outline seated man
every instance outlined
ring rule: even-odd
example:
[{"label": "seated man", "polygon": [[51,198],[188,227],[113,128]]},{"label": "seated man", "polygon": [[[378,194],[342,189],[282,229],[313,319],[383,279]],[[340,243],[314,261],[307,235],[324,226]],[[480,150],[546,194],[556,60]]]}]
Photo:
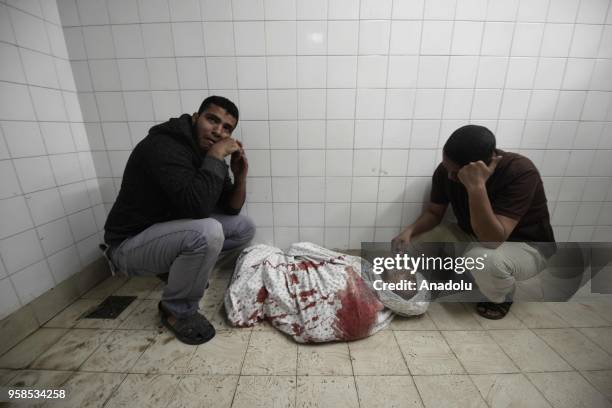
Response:
[{"label": "seated man", "polygon": [[[118,196],[108,216],[105,226],[106,253],[112,268],[123,271],[129,276],[164,275],[167,280],[159,306],[162,322],[182,341],[189,344],[200,344],[214,338],[215,330],[205,317],[197,312],[199,301],[203,295],[212,269],[221,251],[244,247],[254,236],[255,228],[251,220],[239,213],[245,200],[248,163],[241,143],[230,137],[238,122],[238,108],[224,97],[212,96],[204,100],[197,113],[183,115],[151,128],[148,135],[133,150],[127,162]],[[232,184],[224,158],[231,155],[230,165],[234,180]]]},{"label": "seated man", "polygon": [[[487,319],[502,319],[509,310],[516,280],[524,280],[534,276],[546,267],[547,260],[555,251],[553,234],[543,184],[539,174],[532,162],[524,156],[496,149],[496,141],[492,132],[483,126],[468,125],[455,130],[443,147],[443,162],[438,166],[433,175],[430,201],[424,211],[415,222],[393,239],[392,244],[397,251],[405,249],[412,239],[416,242],[474,242],[462,256],[475,258],[485,255],[485,267],[480,270],[475,268],[470,271],[481,292],[491,302],[480,302],[477,307],[478,313]],[[450,202],[459,224],[439,225]]]}]

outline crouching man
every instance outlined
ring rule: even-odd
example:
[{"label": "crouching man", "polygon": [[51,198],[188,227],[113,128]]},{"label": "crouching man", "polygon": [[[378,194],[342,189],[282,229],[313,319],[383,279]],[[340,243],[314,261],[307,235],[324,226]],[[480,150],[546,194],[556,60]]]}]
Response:
[{"label": "crouching man", "polygon": [[[496,149],[496,141],[492,132],[483,126],[467,125],[456,130],[447,141],[443,149],[443,161],[433,173],[430,201],[418,219],[393,239],[392,244],[396,250],[404,250],[412,242],[472,242],[461,256],[484,259],[484,268],[469,270],[481,292],[490,301],[477,303],[477,312],[487,319],[502,319],[509,310],[516,281],[526,280],[537,274],[546,267],[547,259],[555,252],[554,239],[543,184],[537,169],[529,159],[521,155]],[[440,224],[450,202],[458,224]]]},{"label": "crouching man", "polygon": [[[157,275],[167,282],[158,306],[163,324],[181,341],[188,344],[201,344],[213,338],[216,331],[206,318],[198,312],[198,306],[206,288],[210,273],[221,252],[245,246],[254,237],[255,229],[252,221],[239,213],[245,201],[248,162],[241,143],[231,137],[238,121],[239,114],[236,105],[224,97],[212,96],[204,100],[197,113],[183,115],[151,128],[148,135],[133,150],[127,162],[118,196],[108,216],[105,226],[106,255],[112,267],[131,276]],[[227,165],[224,160],[226,156],[231,156],[230,166],[234,181],[230,179]]]}]

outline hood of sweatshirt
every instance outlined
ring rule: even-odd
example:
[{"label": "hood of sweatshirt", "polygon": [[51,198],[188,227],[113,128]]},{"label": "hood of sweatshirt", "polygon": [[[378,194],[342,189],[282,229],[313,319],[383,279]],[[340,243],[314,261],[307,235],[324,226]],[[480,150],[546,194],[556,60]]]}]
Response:
[{"label": "hood of sweatshirt", "polygon": [[188,114],[183,114],[179,117],[170,119],[166,122],[153,126],[149,131],[150,136],[161,134],[171,137],[190,147],[197,153],[200,155],[202,154],[196,141],[192,123],[192,116]]}]

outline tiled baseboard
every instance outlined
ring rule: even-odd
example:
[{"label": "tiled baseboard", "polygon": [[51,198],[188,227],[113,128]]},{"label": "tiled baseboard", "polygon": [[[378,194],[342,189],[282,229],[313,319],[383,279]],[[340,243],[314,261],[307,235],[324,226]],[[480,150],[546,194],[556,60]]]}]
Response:
[{"label": "tiled baseboard", "polygon": [[5,352],[37,329],[97,284],[108,277],[110,273],[108,266],[104,258],[100,258],[77,273],[5,318],[0,323],[0,354]]}]

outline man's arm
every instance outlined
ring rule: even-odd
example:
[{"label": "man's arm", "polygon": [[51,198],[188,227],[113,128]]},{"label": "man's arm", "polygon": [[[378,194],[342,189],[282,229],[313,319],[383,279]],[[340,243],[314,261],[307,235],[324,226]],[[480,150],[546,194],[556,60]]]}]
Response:
[{"label": "man's arm", "polygon": [[246,181],[248,170],[248,161],[242,145],[239,141],[235,141],[239,145],[239,149],[232,154],[230,164],[231,169],[234,176],[234,182],[232,187],[226,198],[226,212],[233,214],[238,214],[244,204],[246,197]]},{"label": "man's arm", "polygon": [[470,218],[472,229],[480,242],[490,243],[486,246],[497,247],[507,239],[518,223],[518,220],[500,215],[494,213],[487,193],[486,186],[482,185],[468,190],[468,194]]},{"label": "man's arm", "polygon": [[473,231],[480,242],[487,243],[488,247],[496,248],[507,239],[518,223],[519,219],[515,219],[494,213],[492,206],[487,193],[486,185],[486,181],[495,170],[502,156],[495,156],[488,166],[482,161],[474,162],[468,164],[462,167],[457,174],[457,176],[466,189],[468,196],[470,216],[470,221]]}]

